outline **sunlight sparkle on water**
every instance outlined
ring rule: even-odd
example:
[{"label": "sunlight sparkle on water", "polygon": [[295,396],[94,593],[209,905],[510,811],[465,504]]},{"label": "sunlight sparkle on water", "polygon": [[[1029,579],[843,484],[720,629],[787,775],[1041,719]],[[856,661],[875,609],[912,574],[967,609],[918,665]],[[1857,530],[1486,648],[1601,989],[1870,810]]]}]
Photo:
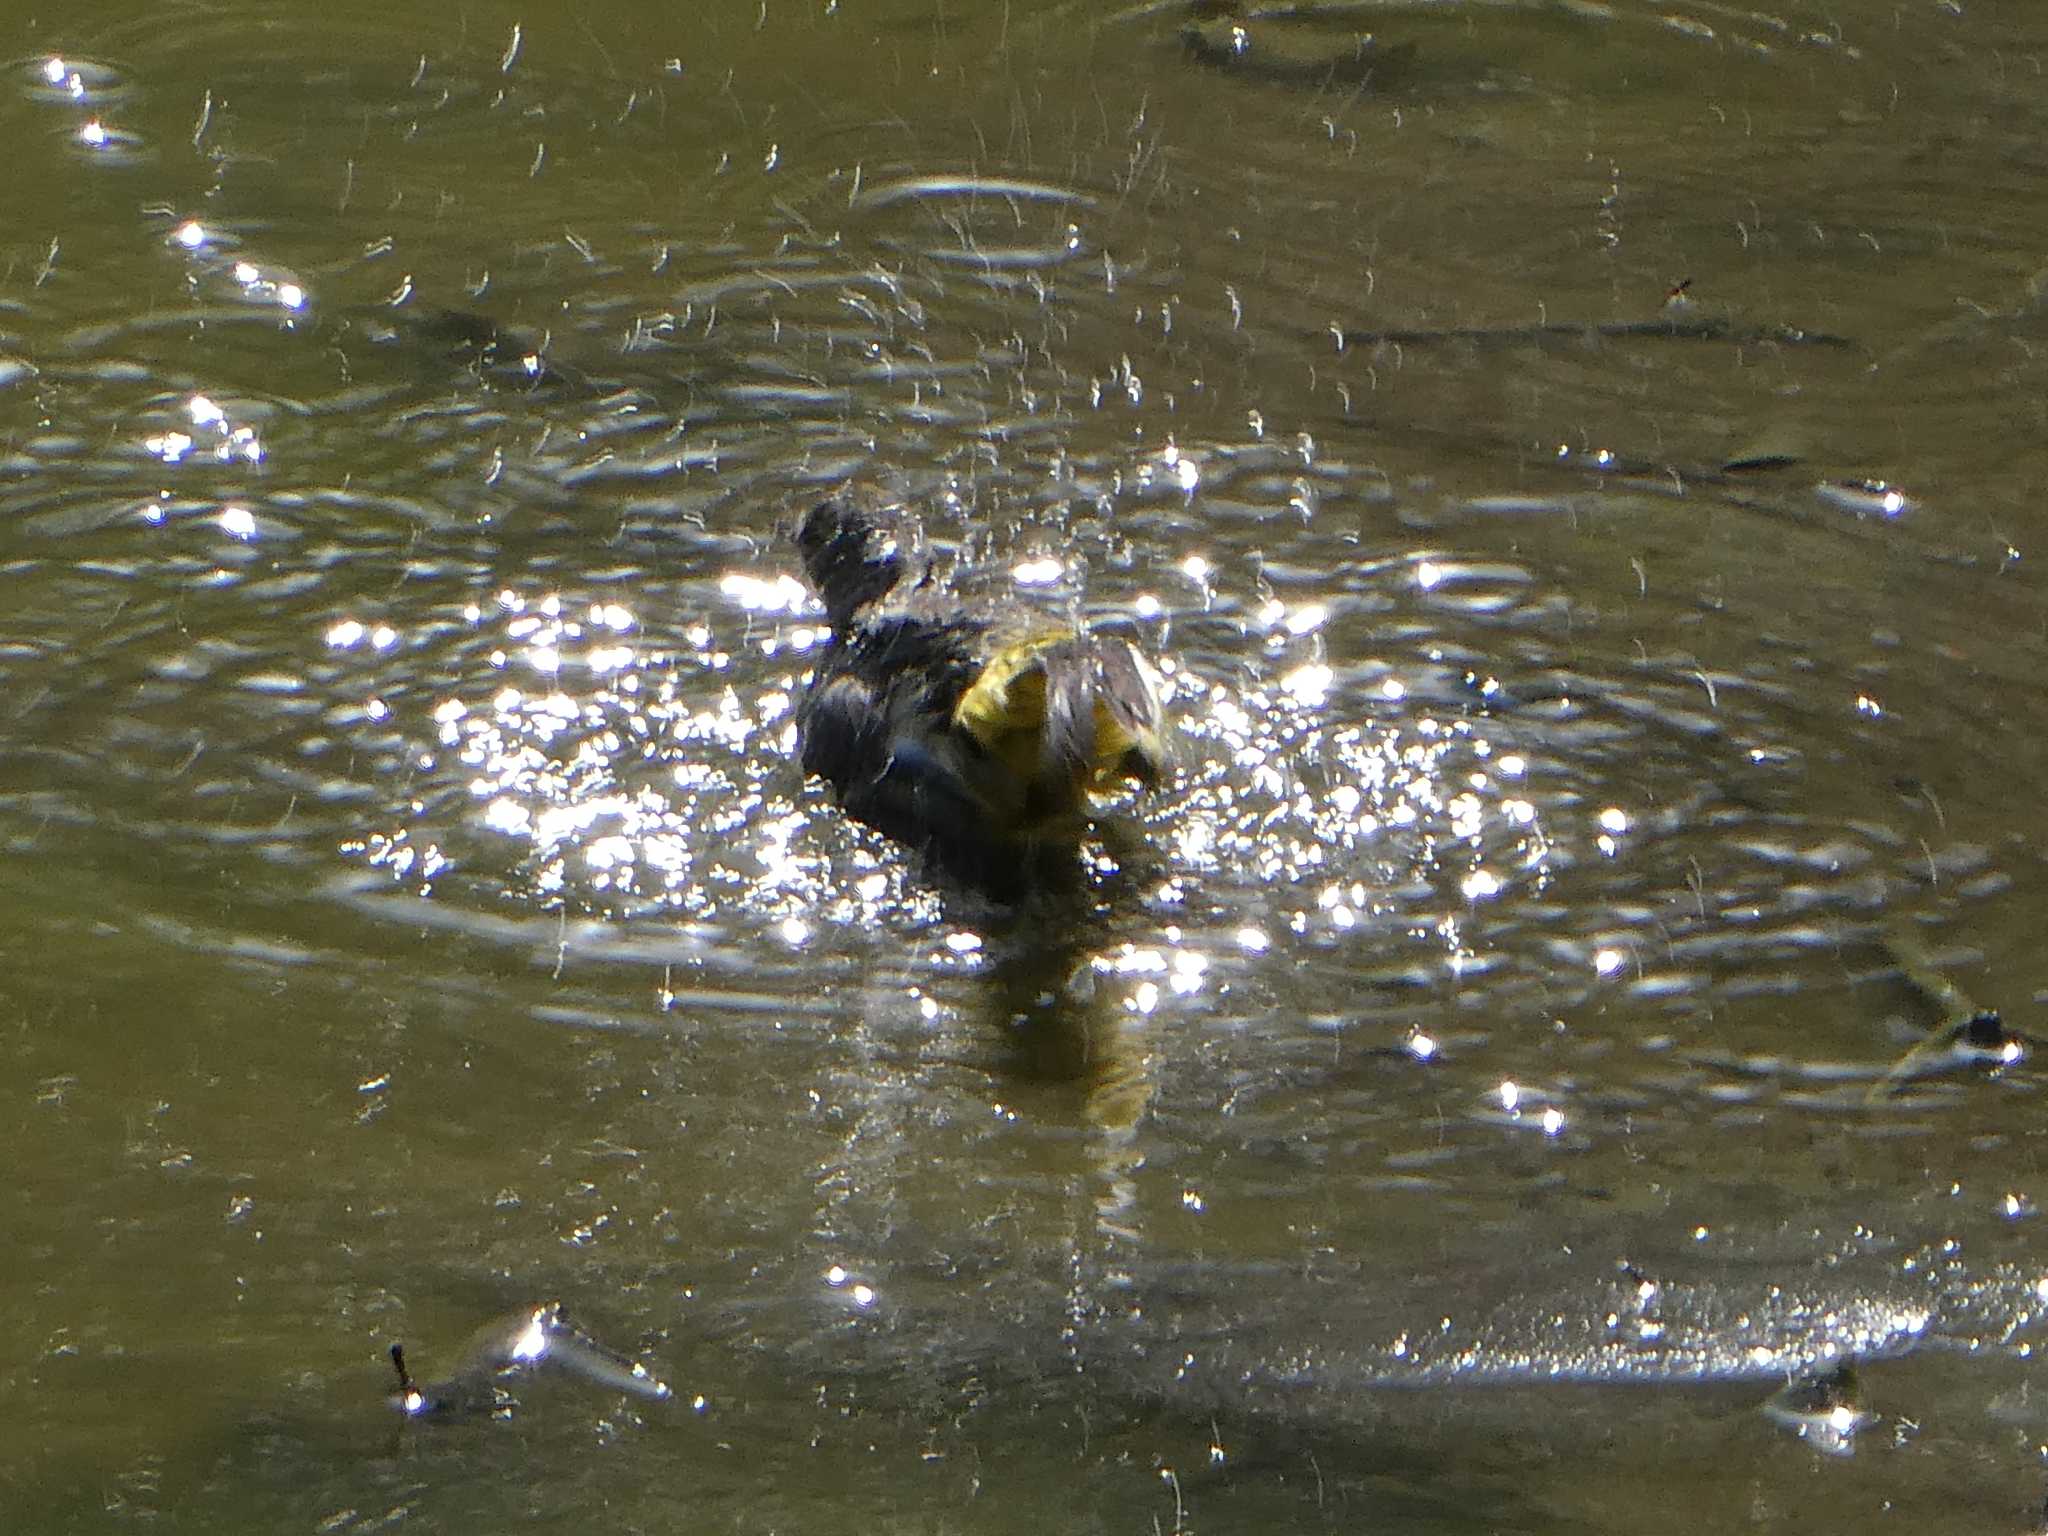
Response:
[{"label": "sunlight sparkle on water", "polygon": [[252,262],[238,260],[232,268],[232,275],[243,291],[245,297],[253,302],[274,303],[288,310],[297,311],[304,308],[308,296],[300,284],[286,276],[267,274]]},{"label": "sunlight sparkle on water", "polygon": [[548,1350],[548,1333],[545,1325],[546,1309],[536,1309],[510,1351],[511,1359],[528,1362],[540,1359]]},{"label": "sunlight sparkle on water", "polygon": [[1484,869],[1476,869],[1466,876],[1461,887],[1463,894],[1470,900],[1486,899],[1498,895],[1502,887],[1499,878]]},{"label": "sunlight sparkle on water", "polygon": [[1299,638],[1313,633],[1327,621],[1329,614],[1327,605],[1320,603],[1307,603],[1291,608],[1279,599],[1270,599],[1261,606],[1258,615],[1261,624],[1269,630],[1284,629],[1290,636]]},{"label": "sunlight sparkle on water", "polygon": [[[819,856],[788,844],[809,819],[793,808],[770,810],[763,784],[784,771],[786,756],[766,743],[786,743],[791,695],[783,678],[751,698],[724,684],[708,689],[676,672],[714,675],[728,656],[713,649],[710,627],[698,624],[700,650],[647,673],[637,652],[614,638],[637,627],[632,613],[621,605],[550,594],[530,598],[508,588],[468,611],[472,625],[499,625],[504,643],[485,650],[495,668],[525,664],[539,688],[502,684],[487,696],[445,698],[420,706],[430,715],[435,747],[450,749],[473,803],[471,828],[529,845],[515,857],[532,892],[605,906],[622,895],[708,913],[739,900],[764,912],[772,934],[793,945],[808,943],[814,928]],[[426,868],[408,846],[410,827],[367,831],[348,847],[398,878],[415,877]],[[348,617],[332,622],[324,634],[334,651],[397,642],[395,631]],[[756,872],[741,895],[706,875],[737,854]]]},{"label": "sunlight sparkle on water", "polygon": [[734,571],[720,576],[719,591],[750,612],[799,614],[812,602],[808,589],[791,574],[779,573],[771,577],[762,577],[748,572]]},{"label": "sunlight sparkle on water", "polygon": [[1156,949],[1139,947],[1126,943],[1112,956],[1096,957],[1092,968],[1106,973],[1152,975],[1162,974],[1167,968],[1166,957]]},{"label": "sunlight sparkle on water", "polygon": [[1138,466],[1141,483],[1149,486],[1162,479],[1169,481],[1184,494],[1191,497],[1201,485],[1202,474],[1199,462],[1195,457],[1184,452],[1175,443],[1169,442],[1157,455],[1156,461],[1147,461]]},{"label": "sunlight sparkle on water", "polygon": [[145,437],[144,445],[146,452],[168,464],[181,462],[205,439],[211,440],[206,452],[218,462],[260,462],[266,452],[253,426],[233,426],[224,410],[204,394],[194,394],[185,403],[185,413],[195,431],[189,432],[175,429]]},{"label": "sunlight sparkle on water", "polygon": [[635,845],[627,838],[615,834],[594,838],[585,846],[585,861],[592,870],[608,871],[635,863]]},{"label": "sunlight sparkle on water", "polygon": [[1450,817],[1452,834],[1461,840],[1476,842],[1482,834],[1486,818],[1487,802],[1478,794],[1467,792],[1452,797],[1445,805]]},{"label": "sunlight sparkle on water", "polygon": [[1596,974],[1604,978],[1613,976],[1621,970],[1625,962],[1625,955],[1622,950],[1615,948],[1601,948],[1595,952],[1594,963]]},{"label": "sunlight sparkle on water", "polygon": [[[1313,915],[1330,931],[1342,933],[1389,910],[1363,882],[1328,879],[1363,857],[1375,868],[1372,890],[1385,888],[1391,863],[1406,863],[1416,885],[1475,899],[1523,882],[1540,891],[1551,850],[1532,800],[1494,800],[1499,765],[1470,718],[1410,718],[1393,709],[1379,719],[1332,726],[1319,714],[1336,688],[1334,670],[1317,662],[1278,679],[1276,687],[1240,692],[1216,683],[1182,715],[1182,729],[1229,765],[1230,783],[1197,788],[1172,836],[1178,857],[1192,873],[1234,867],[1269,885],[1314,881],[1315,904],[1284,919],[1298,933]],[[1291,765],[1308,742],[1317,755],[1315,773],[1307,777]],[[1461,949],[1456,933],[1446,932],[1445,945]]]},{"label": "sunlight sparkle on water", "polygon": [[852,1282],[852,1276],[843,1266],[835,1263],[825,1271],[824,1278],[827,1285],[836,1290],[844,1289],[855,1304],[864,1309],[872,1306],[878,1295],[871,1286],[861,1282]]},{"label": "sunlight sparkle on water", "polygon": [[1333,669],[1321,663],[1309,663],[1295,669],[1281,678],[1281,688],[1303,706],[1317,706],[1326,702],[1335,677]]},{"label": "sunlight sparkle on water", "polygon": [[1881,480],[1827,480],[1815,487],[1815,493],[1825,505],[1851,514],[1860,519],[1874,516],[1886,519],[1896,518],[1913,509],[1912,500],[1901,488]]},{"label": "sunlight sparkle on water", "polygon": [[1602,854],[1611,857],[1619,850],[1618,837],[1629,830],[1631,823],[1627,814],[1619,808],[1609,807],[1600,811],[1597,819],[1602,831],[1596,840],[1596,844]]}]

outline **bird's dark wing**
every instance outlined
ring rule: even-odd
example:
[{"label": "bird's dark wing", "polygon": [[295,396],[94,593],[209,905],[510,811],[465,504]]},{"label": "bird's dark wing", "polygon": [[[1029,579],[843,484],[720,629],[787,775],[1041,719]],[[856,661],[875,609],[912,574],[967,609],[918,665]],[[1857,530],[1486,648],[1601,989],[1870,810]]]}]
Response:
[{"label": "bird's dark wing", "polygon": [[878,688],[848,671],[819,682],[807,701],[802,721],[803,767],[831,783],[846,814],[917,851],[952,879],[1003,901],[1022,890],[1029,877],[1001,816],[977,793],[974,782],[984,767],[973,744],[946,730],[929,728],[931,716],[912,705],[904,678]]}]

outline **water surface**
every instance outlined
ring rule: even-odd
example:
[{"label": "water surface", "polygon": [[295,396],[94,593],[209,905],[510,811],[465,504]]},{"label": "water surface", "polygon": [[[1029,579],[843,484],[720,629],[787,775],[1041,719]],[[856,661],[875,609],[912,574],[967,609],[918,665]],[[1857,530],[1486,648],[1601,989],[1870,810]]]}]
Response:
[{"label": "water surface", "polygon": [[[384,1526],[722,1528],[1631,1530],[1682,1500],[1698,1523],[2019,1531],[2037,1514],[2048,1426],[2031,1381],[2042,1147],[2032,1059],[1883,1082],[1941,1006],[1900,972],[1912,952],[2024,1032],[2040,1007],[2042,609],[2044,21],[2021,6],[1333,6],[1390,45],[1386,72],[1228,69],[1189,55],[1171,6],[766,3],[679,8],[79,6],[22,23],[0,110],[16,166],[0,254],[0,1074],[13,1325],[0,1355],[0,1503],[26,1529],[369,1530]],[[807,496],[852,475],[918,499],[962,578],[1126,628],[1170,670],[1179,771],[1100,846],[1085,899],[1018,917],[935,892],[900,852],[841,819],[792,766],[792,706],[822,633],[778,531]],[[394,1338],[430,1373],[484,1320],[549,1298],[677,1388],[664,1404],[538,1377],[504,1420],[401,1426],[383,1408]],[[1758,1411],[1786,1377],[1853,1357],[1874,1423],[1837,1456]],[[434,319],[454,311],[509,328],[487,359]],[[1629,334],[1667,317],[1715,336]]]}]

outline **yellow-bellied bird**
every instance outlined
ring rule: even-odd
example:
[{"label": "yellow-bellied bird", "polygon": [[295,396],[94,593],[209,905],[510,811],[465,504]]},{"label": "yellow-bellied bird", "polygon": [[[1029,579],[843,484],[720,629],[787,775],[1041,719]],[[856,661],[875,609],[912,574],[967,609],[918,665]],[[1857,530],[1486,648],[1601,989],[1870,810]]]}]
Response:
[{"label": "yellow-bellied bird", "polygon": [[831,632],[798,715],[803,767],[831,784],[848,815],[921,852],[943,875],[999,900],[1016,900],[1035,884],[1072,870],[1093,797],[1126,779],[1154,788],[1170,765],[1159,675],[1139,649],[1120,637],[1086,632],[1019,603],[973,604],[953,592],[918,553],[923,530],[909,509],[849,490],[824,499],[803,517],[795,539],[810,585],[826,609]]}]

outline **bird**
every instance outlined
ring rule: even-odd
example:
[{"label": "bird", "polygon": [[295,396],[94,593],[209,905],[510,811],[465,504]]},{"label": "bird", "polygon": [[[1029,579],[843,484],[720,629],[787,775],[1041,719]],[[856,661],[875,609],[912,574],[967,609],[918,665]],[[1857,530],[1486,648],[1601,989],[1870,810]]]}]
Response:
[{"label": "bird", "polygon": [[824,608],[830,632],[796,716],[802,768],[829,784],[846,814],[915,851],[945,878],[999,902],[1010,903],[1073,872],[1095,800],[1127,782],[1157,789],[1172,766],[1163,685],[1155,664],[1128,639],[1075,626],[1016,599],[974,602],[954,590],[924,550],[922,521],[909,506],[866,490],[844,487],[809,507],[793,536],[808,584]]}]

